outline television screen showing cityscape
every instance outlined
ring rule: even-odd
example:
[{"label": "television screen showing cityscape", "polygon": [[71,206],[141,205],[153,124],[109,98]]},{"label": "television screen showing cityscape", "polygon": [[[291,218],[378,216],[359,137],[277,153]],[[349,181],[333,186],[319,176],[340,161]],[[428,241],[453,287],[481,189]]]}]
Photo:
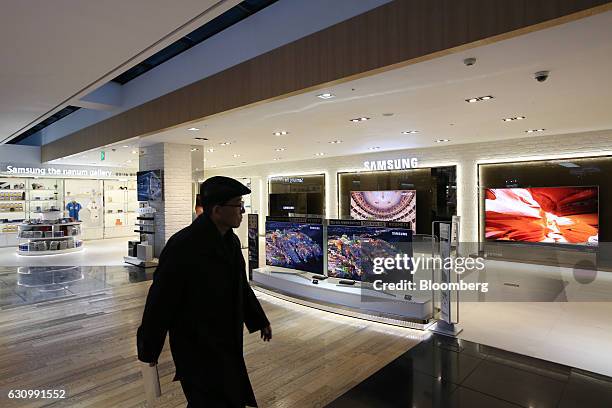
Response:
[{"label": "television screen showing cityscape", "polygon": [[373,264],[373,259],[379,257],[394,257],[399,254],[404,254],[411,248],[412,236],[412,231],[407,228],[377,227],[367,226],[328,225],[327,230],[327,276],[360,281],[367,275],[371,273]]},{"label": "television screen showing cityscape", "polygon": [[266,259],[266,265],[288,268],[320,274],[323,274],[323,226],[318,224],[272,221],[266,221],[265,249]]}]

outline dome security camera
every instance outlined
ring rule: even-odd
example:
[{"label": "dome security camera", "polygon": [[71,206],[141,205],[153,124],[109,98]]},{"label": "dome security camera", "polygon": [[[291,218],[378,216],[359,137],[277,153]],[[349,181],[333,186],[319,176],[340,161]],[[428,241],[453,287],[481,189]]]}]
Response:
[{"label": "dome security camera", "polygon": [[476,58],[472,57],[471,57],[463,60],[463,63],[467,66],[473,66],[476,62]]},{"label": "dome security camera", "polygon": [[534,74],[534,79],[539,82],[544,82],[548,79],[549,75],[549,71],[539,71],[535,73]]}]

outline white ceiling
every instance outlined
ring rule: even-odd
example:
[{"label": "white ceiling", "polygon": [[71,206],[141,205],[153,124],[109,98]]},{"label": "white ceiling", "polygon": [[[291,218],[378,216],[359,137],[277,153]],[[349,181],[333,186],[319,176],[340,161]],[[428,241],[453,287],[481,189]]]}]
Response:
[{"label": "white ceiling", "polygon": [[178,1],[156,0],[110,0],[98,1],[54,0],[50,1],[3,1],[0,16],[0,141],[29,128],[69,104],[70,100],[79,98],[238,3],[240,0],[184,0]]},{"label": "white ceiling", "polygon": [[[541,133],[524,133],[527,129],[546,128],[544,135],[612,129],[612,95],[609,76],[612,69],[612,11],[598,15],[504,41],[319,90],[209,118],[198,123],[167,131],[134,141],[141,146],[164,142],[198,145],[204,153],[206,168],[234,165],[252,165],[272,162],[274,158],[286,161],[316,158],[317,153],[333,156],[365,153],[378,146],[378,151],[437,146],[436,139],[451,139],[444,144],[458,144],[537,136]],[[534,80],[533,72],[549,69],[551,78],[541,84]],[[464,99],[493,94],[494,100],[470,104]],[[337,97],[323,101],[315,96],[322,92],[331,92]],[[463,58],[477,57],[477,63],[470,67],[463,66]],[[503,117],[526,116],[523,121],[503,122]],[[349,119],[363,116],[372,118],[367,122],[351,123]],[[288,130],[287,136],[273,136],[273,131]],[[193,137],[208,137],[208,142],[196,142]],[[403,135],[406,130],[419,130],[417,134]],[[191,126],[199,127],[200,131],[186,131]],[[216,149],[212,154],[204,152],[209,147]],[[129,159],[122,156],[117,166]],[[227,141],[232,144],[224,147],[218,144]],[[342,140],[340,144],[329,144],[335,140]],[[79,165],[79,157],[70,160]],[[276,148],[286,148],[279,153]]]}]

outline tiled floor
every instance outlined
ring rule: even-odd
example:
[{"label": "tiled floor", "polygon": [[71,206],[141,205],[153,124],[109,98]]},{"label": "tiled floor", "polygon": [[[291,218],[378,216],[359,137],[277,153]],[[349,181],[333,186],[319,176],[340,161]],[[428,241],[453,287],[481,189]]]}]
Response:
[{"label": "tiled floor", "polygon": [[509,352],[464,340],[460,340],[434,335],[395,360],[330,404],[329,408],[390,407],[464,407],[468,408],[485,407],[536,407],[583,408],[612,407],[612,378],[606,377],[557,364]]}]

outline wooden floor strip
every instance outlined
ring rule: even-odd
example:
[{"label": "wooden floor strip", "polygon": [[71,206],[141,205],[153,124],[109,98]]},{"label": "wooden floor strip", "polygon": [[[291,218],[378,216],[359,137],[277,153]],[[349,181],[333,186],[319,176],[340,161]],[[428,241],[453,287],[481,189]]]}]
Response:
[{"label": "wooden floor strip", "polygon": [[[135,334],[140,321],[150,281],[112,287],[94,295],[64,298],[49,302],[4,307],[0,313],[0,407],[147,407],[142,383],[141,366],[136,357]],[[245,357],[255,392],[261,407],[322,407],[360,382],[417,343],[423,334],[417,331],[358,320],[308,308],[258,293],[261,302],[272,323],[274,337],[271,343],[263,343],[257,334],[250,335],[245,331]],[[166,408],[185,406],[185,401],[179,382],[173,382],[174,367],[167,343],[160,358],[159,369],[163,395],[153,403],[155,407]],[[7,392],[12,389],[66,389],[67,400],[21,399],[7,399]]]}]

